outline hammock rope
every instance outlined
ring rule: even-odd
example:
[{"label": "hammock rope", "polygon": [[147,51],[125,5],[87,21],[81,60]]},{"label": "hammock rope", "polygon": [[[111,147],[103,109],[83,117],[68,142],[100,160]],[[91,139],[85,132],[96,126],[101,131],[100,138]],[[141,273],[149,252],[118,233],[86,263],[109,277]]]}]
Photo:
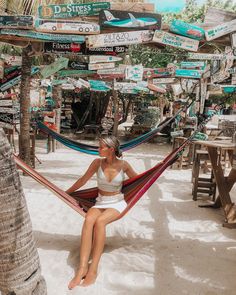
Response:
[{"label": "hammock rope", "polygon": [[[37,122],[37,127],[45,133],[51,136],[64,145],[77,151],[85,153],[92,155],[98,155],[98,146],[85,144],[68,138],[52,130],[44,124],[41,122]],[[186,101],[185,107],[184,105],[174,116],[170,118],[165,122],[160,123],[157,128],[154,129],[140,136],[125,143],[121,144],[120,148],[122,152],[123,151],[126,151],[131,149],[151,139],[152,138],[159,132],[176,118],[182,111],[186,110],[193,104],[194,100],[191,100],[191,102],[189,102],[190,98]]]}]

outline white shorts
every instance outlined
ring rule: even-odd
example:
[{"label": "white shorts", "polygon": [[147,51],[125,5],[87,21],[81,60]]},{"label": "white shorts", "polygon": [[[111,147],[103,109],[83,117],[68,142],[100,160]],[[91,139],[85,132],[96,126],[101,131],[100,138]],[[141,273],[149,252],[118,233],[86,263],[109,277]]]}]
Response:
[{"label": "white shorts", "polygon": [[97,208],[106,209],[111,208],[116,210],[120,212],[121,213],[127,206],[127,204],[125,200],[124,199],[124,194],[120,193],[115,195],[109,196],[104,196],[99,194],[97,198],[96,197],[96,202],[94,206],[91,208]]}]

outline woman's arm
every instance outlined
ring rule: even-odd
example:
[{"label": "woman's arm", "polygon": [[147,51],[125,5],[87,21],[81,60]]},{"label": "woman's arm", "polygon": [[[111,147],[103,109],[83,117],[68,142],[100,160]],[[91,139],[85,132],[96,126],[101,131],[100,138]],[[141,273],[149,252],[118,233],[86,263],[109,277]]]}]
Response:
[{"label": "woman's arm", "polygon": [[138,175],[131,166],[128,162],[124,161],[124,171],[130,179],[131,178],[132,178]]},{"label": "woman's arm", "polygon": [[97,159],[92,162],[87,170],[84,175],[75,182],[70,188],[65,191],[69,194],[77,190],[81,187],[86,184],[88,180],[92,177],[97,170],[100,163],[100,159]]}]

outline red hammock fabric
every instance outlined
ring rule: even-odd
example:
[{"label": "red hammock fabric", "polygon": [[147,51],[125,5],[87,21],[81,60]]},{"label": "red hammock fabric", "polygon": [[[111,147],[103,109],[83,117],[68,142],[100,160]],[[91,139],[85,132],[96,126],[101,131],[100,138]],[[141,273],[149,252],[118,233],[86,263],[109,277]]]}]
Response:
[{"label": "red hammock fabric", "polygon": [[[124,193],[125,199],[128,205],[124,211],[119,215],[117,219],[119,219],[125,215],[136,203],[163,172],[166,168],[172,164],[177,159],[179,154],[184,148],[187,143],[186,141],[184,144],[177,149],[173,151],[161,162],[152,168],[142,173],[131,179],[124,180],[122,191]],[[25,163],[19,158],[15,155],[14,155],[17,166],[30,176],[50,190],[71,207],[83,216],[85,216],[87,210],[95,204],[95,200],[98,194],[98,188],[93,188],[77,191],[70,195],[65,192],[49,181]]]}]

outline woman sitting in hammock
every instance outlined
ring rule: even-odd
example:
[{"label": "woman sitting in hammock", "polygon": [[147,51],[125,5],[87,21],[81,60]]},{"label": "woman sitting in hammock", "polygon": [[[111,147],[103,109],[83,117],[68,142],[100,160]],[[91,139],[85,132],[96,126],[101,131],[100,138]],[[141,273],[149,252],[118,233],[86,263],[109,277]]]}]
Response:
[{"label": "woman sitting in hammock", "polygon": [[[85,174],[68,189],[66,193],[71,193],[77,190],[81,187],[86,184],[89,179],[97,172],[98,194],[95,205],[89,209],[86,215],[82,230],[80,253],[80,261],[78,271],[67,287],[71,289],[78,285],[87,286],[94,283],[96,279],[99,261],[103,251],[105,240],[105,226],[116,219],[122,211],[126,208],[127,204],[124,199],[124,196],[121,191],[125,173],[130,178],[135,177],[137,174],[127,162],[119,159],[122,155],[120,151],[120,144],[117,138],[113,136],[100,139],[99,154],[102,159],[97,159],[92,162]],[[92,251],[92,261],[89,266],[88,262]]]}]

